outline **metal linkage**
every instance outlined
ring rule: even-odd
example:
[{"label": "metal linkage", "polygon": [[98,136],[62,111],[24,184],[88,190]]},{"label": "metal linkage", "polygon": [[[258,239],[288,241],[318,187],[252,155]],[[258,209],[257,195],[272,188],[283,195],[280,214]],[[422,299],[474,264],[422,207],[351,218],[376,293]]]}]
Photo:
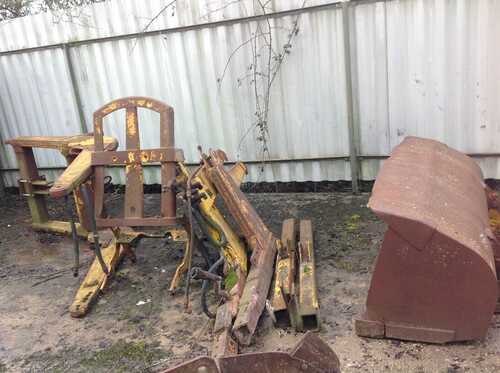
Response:
[{"label": "metal linkage", "polygon": [[79,237],[78,237],[73,208],[69,203],[68,196],[65,196],[65,203],[68,215],[70,220],[71,234],[73,245],[74,258],[73,275],[75,277],[77,277],[79,273],[79,258],[80,254],[79,247]]},{"label": "metal linkage", "polygon": [[91,226],[92,235],[93,241],[93,248],[95,253],[103,272],[107,275],[109,275],[109,271],[106,265],[102,256],[100,243],[99,242],[99,236],[97,228],[96,223],[94,212],[94,204],[91,193],[88,186],[84,185],[81,189],[82,193],[82,197],[85,205],[87,209],[88,218],[90,222]]}]

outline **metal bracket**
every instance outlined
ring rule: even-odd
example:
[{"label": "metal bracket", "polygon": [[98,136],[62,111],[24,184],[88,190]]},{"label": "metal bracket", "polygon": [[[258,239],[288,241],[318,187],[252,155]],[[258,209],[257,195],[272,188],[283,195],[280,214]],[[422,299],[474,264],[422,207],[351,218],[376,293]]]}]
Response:
[{"label": "metal bracket", "polygon": [[18,179],[18,183],[20,195],[24,197],[33,197],[36,195],[49,195],[49,190],[52,185],[53,184],[45,179],[45,175],[40,175],[40,178],[35,180],[27,179]]}]

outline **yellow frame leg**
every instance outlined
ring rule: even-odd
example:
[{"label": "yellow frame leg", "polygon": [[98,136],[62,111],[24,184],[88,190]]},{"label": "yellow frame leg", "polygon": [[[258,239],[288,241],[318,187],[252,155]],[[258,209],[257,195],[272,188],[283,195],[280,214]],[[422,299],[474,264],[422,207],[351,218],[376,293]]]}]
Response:
[{"label": "yellow frame leg", "polygon": [[188,261],[190,257],[190,250],[192,250],[190,243],[189,239],[185,244],[184,256],[180,264],[177,266],[176,271],[171,281],[169,292],[174,293],[178,287],[182,276],[184,274],[187,272],[188,265]]},{"label": "yellow frame leg", "polygon": [[111,276],[114,272],[118,264],[126,253],[121,244],[117,243],[114,238],[109,245],[101,249],[103,259],[109,271],[110,275],[108,276],[103,272],[99,261],[95,258],[85,278],[76,294],[73,302],[69,309],[70,313],[72,317],[82,317],[89,311],[93,301],[95,301],[101,290],[105,288],[108,283]]}]

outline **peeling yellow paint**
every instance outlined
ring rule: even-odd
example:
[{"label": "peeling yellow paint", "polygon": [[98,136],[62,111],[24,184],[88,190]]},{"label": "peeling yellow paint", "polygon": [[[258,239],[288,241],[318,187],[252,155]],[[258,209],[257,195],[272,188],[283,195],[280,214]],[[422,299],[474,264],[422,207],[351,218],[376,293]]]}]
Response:
[{"label": "peeling yellow paint", "polygon": [[69,148],[78,147],[89,147],[94,145],[94,140],[93,138],[89,138],[89,139],[81,141],[67,143]]},{"label": "peeling yellow paint", "polygon": [[102,113],[107,114],[108,114],[114,111],[118,108],[118,104],[117,102],[113,102],[109,104],[104,108],[103,107]]},{"label": "peeling yellow paint", "polygon": [[137,132],[137,117],[135,112],[131,112],[127,111],[126,120],[127,132],[129,136],[136,136]]},{"label": "peeling yellow paint", "polygon": [[[77,140],[69,142],[60,150],[62,151],[68,151],[72,149],[92,149],[94,146],[94,138],[93,136],[83,140]],[[115,150],[118,145],[117,141],[115,138],[108,136],[103,136],[103,142],[104,146],[110,150]]]},{"label": "peeling yellow paint", "polygon": [[[70,312],[73,317],[80,317],[86,314],[88,311],[92,302],[103,288],[107,285],[109,278],[102,270],[102,268],[97,259],[95,258],[87,274],[74,299],[73,303],[70,307]],[[110,244],[101,250],[103,259],[110,272],[114,272],[116,266],[124,255],[124,251],[120,245],[114,239]]]}]

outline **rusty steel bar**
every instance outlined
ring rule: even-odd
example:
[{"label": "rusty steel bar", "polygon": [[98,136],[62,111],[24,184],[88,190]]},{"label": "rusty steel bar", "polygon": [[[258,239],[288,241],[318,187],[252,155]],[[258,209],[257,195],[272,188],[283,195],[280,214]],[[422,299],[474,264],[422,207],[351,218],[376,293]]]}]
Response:
[{"label": "rusty steel bar", "polygon": [[269,230],[229,173],[225,169],[223,164],[226,157],[222,151],[214,151],[210,153],[208,173],[210,179],[219,193],[243,234],[252,252],[251,260],[252,265],[248,275],[233,328],[233,332],[239,343],[243,345],[250,344],[252,336],[256,329],[257,323],[264,308],[273,273],[273,267],[277,245],[277,240]]},{"label": "rusty steel bar", "polygon": [[226,356],[234,355],[238,354],[239,347],[237,342],[233,337],[231,332],[233,316],[232,306],[228,301],[218,307],[215,320],[213,331],[214,336],[211,355],[214,358],[220,358]]},{"label": "rusty steel bar", "polygon": [[295,291],[295,270],[296,248],[297,241],[296,237],[297,233],[295,219],[285,219],[282,225],[281,244],[277,251],[276,262],[271,302],[272,308],[277,324],[287,326],[291,321],[288,309],[288,304]]},{"label": "rusty steel bar", "polygon": [[302,330],[318,330],[320,325],[319,312],[319,305],[316,282],[316,274],[314,254],[314,248],[312,224],[311,220],[300,220],[300,227],[299,258],[298,279],[299,283],[298,305],[298,314],[300,321],[298,324]]}]

